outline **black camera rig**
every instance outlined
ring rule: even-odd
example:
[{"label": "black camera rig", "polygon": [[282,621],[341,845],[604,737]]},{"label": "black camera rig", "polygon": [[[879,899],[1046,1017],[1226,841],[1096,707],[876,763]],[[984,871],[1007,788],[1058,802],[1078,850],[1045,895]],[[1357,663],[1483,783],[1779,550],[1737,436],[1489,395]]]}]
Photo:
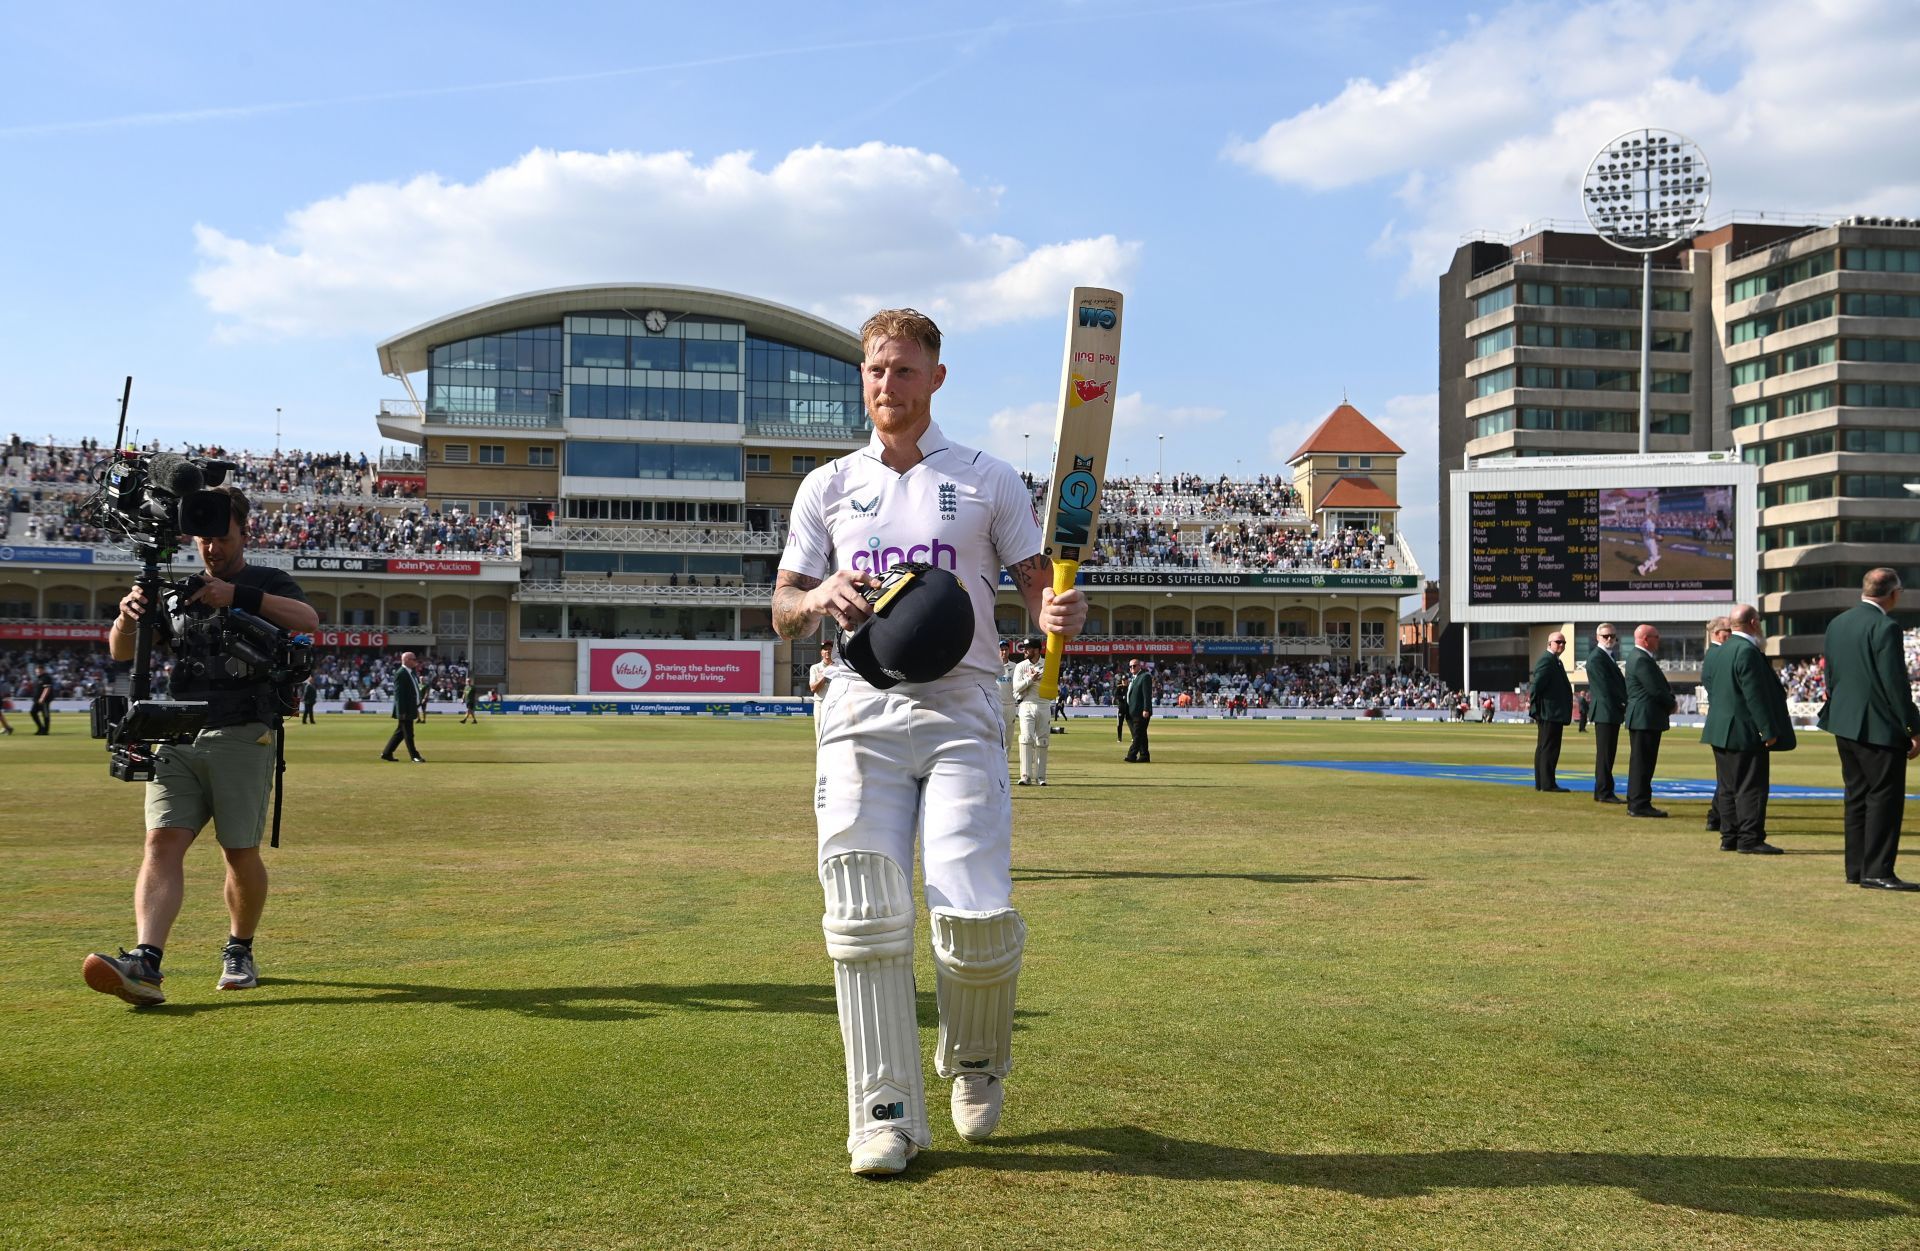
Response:
[{"label": "black camera rig", "polygon": [[208,721],[208,702],[150,698],[157,619],[171,617],[176,678],[259,687],[263,692],[262,720],[275,720],[291,707],[292,689],[312,672],[311,638],[291,633],[239,608],[188,611],[187,604],[206,582],[197,575],[177,580],[162,577],[160,563],[171,561],[185,537],[225,537],[234,522],[230,496],[214,490],[236,466],[230,462],[121,448],[132,381],[127,377],[114,452],[97,472],[96,488],[82,506],[82,516],[129,545],[143,564],[135,584],[146,597],[136,630],[135,656],[127,693],[100,695],[91,709],[93,737],[107,740],[113,778],[145,782],[155,777],[156,751],[161,745],[190,743]]}]

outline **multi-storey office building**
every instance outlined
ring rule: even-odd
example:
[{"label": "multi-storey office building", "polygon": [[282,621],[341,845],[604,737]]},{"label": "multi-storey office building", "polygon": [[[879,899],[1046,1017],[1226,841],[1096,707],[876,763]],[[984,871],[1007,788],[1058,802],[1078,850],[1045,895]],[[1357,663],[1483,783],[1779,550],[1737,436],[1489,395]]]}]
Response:
[{"label": "multi-storey office building", "polygon": [[[1902,489],[1920,473],[1920,258],[1920,230],[1905,220],[1854,218],[1833,224],[1775,220],[1729,222],[1654,256],[1649,445],[1654,452],[1731,450],[1763,466],[1760,506],[1761,586],[1775,655],[1817,654],[1827,619],[1852,600],[1866,568],[1885,563],[1920,573],[1912,543],[1920,539],[1920,504]],[[1443,581],[1463,568],[1464,554],[1449,551],[1447,474],[1479,458],[1633,452],[1638,448],[1640,266],[1590,233],[1531,228],[1515,238],[1465,242],[1440,282],[1439,460]],[[1537,642],[1525,631],[1479,626],[1474,659],[1498,685],[1523,681]],[[1658,623],[1678,660],[1697,658],[1698,622]],[[1443,632],[1443,666],[1458,665],[1458,635],[1451,626]]]}]

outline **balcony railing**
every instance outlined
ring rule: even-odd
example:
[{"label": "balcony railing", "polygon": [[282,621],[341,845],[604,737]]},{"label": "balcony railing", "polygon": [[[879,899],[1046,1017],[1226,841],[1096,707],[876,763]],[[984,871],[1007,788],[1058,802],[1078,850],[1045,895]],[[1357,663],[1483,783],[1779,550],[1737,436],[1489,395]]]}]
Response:
[{"label": "balcony railing", "polygon": [[824,423],[798,423],[757,420],[749,420],[746,424],[746,434],[751,437],[806,441],[813,440],[861,443],[871,438],[871,428],[865,423],[855,426]]},{"label": "balcony railing", "polygon": [[681,527],[564,524],[549,527],[533,526],[525,528],[523,546],[536,548],[547,547],[586,549],[673,552],[775,552],[783,547],[783,536],[770,531],[760,531]]},{"label": "balcony railing", "polygon": [[524,603],[558,603],[573,604],[606,603],[672,604],[681,606],[752,607],[770,605],[773,587],[765,584],[679,585],[618,583],[610,580],[583,578],[557,581],[528,579],[519,585],[515,598]]}]

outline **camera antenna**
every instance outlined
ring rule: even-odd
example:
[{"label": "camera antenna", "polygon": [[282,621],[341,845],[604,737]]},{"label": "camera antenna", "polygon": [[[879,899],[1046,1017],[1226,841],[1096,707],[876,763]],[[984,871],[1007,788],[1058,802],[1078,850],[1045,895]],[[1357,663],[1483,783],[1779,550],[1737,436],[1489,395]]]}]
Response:
[{"label": "camera antenna", "polygon": [[126,377],[120,407],[120,415],[113,450],[117,453],[123,448],[127,414],[129,405],[131,387],[133,379],[131,375]]}]

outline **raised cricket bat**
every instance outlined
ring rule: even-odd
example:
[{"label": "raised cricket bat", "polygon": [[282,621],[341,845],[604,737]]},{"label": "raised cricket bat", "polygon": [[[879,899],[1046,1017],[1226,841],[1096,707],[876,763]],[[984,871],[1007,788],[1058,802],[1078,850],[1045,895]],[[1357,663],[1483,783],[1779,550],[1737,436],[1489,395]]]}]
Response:
[{"label": "raised cricket bat", "polygon": [[[1122,326],[1123,297],[1118,291],[1089,287],[1074,287],[1070,304],[1061,397],[1056,426],[1054,467],[1041,520],[1044,552],[1052,558],[1055,595],[1073,588],[1084,552],[1092,546],[1096,532],[1102,485],[1106,472],[1113,421]],[[1046,700],[1056,699],[1065,639],[1049,634],[1040,692]]]}]

